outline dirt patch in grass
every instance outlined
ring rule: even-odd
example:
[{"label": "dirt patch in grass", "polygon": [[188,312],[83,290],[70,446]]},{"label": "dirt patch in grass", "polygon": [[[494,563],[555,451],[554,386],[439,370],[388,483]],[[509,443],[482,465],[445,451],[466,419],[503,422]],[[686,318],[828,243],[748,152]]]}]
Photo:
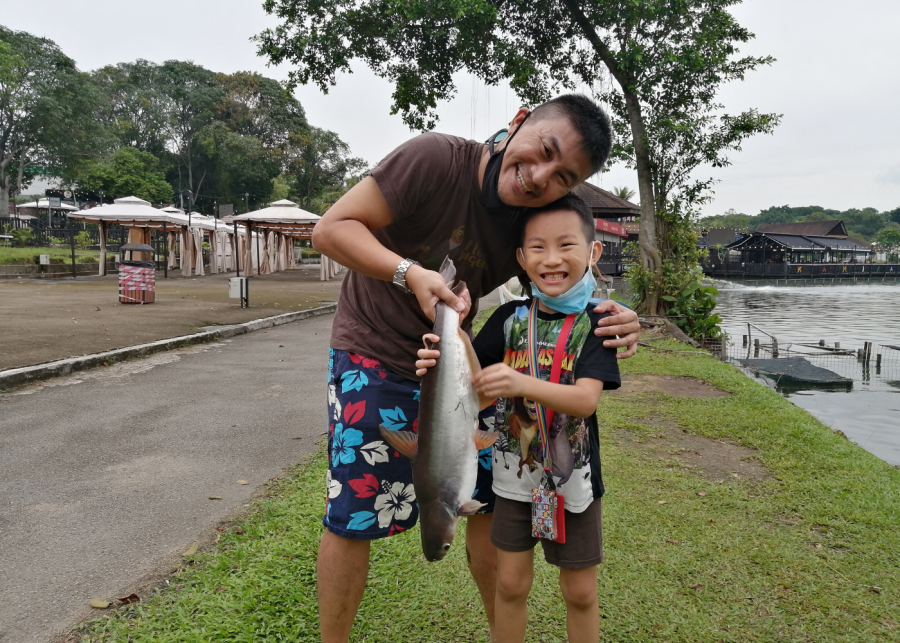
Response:
[{"label": "dirt patch in grass", "polygon": [[622,376],[622,388],[614,391],[604,392],[604,395],[610,395],[624,397],[630,397],[646,393],[657,392],[679,397],[700,398],[708,398],[729,397],[729,393],[695,378],[664,375],[642,374]]},{"label": "dirt patch in grass", "polygon": [[673,459],[707,479],[713,481],[742,479],[765,480],[770,478],[766,469],[755,457],[755,450],[738,445],[692,434],[675,426],[673,422],[666,420],[653,420],[649,423],[660,429],[646,436],[636,434],[626,430],[616,431],[616,437],[627,445],[644,451],[654,457],[665,459]]}]

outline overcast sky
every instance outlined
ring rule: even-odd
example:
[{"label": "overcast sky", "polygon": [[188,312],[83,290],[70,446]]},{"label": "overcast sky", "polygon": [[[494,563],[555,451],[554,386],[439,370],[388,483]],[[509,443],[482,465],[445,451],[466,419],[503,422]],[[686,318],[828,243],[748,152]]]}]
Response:
[{"label": "overcast sky", "polygon": [[[773,205],[816,205],[839,209],[871,206],[883,211],[900,206],[900,70],[896,30],[900,20],[900,3],[895,0],[859,0],[850,4],[833,0],[747,0],[734,10],[739,21],[757,35],[743,53],[775,56],[777,62],[722,90],[721,99],[730,113],[751,107],[785,115],[774,135],[749,140],[728,169],[701,171],[720,180],[715,199],[705,214],[718,214],[730,209],[751,214]],[[262,10],[262,0],[156,0],[152,3],[123,0],[31,0],[24,2],[3,1],[0,24],[52,39],[84,70],[142,58],[159,63],[171,59],[191,60],[217,72],[253,71],[284,80],[289,69],[268,67],[248,38],[276,22]],[[398,116],[390,116],[391,86],[360,65],[325,95],[310,85],[295,92],[313,125],[336,131],[351,147],[353,154],[373,164],[412,134]],[[440,107],[439,131],[482,140],[507,123],[519,104],[513,92],[503,87],[486,87],[469,76],[459,77],[457,99]],[[616,167],[592,181],[604,188],[623,185],[637,189],[635,173]]]}]

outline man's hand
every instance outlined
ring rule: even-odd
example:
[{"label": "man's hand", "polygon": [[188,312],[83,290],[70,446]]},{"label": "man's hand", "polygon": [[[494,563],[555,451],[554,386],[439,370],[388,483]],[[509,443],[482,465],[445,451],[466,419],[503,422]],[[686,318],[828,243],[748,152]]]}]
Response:
[{"label": "man's hand", "polygon": [[495,399],[501,397],[509,398],[522,396],[523,377],[528,380],[529,376],[516,371],[504,363],[498,363],[482,369],[473,379],[473,383],[478,393],[484,398]]},{"label": "man's hand", "polygon": [[438,301],[443,301],[453,309],[461,313],[460,320],[466,315],[471,307],[471,300],[466,289],[462,297],[457,297],[446,284],[440,274],[426,269],[418,265],[413,265],[407,270],[406,277],[407,286],[416,297],[421,309],[430,320],[435,320],[435,306]]},{"label": "man's hand", "polygon": [[428,369],[434,367],[440,355],[440,351],[435,349],[428,348],[429,343],[433,344],[439,342],[440,338],[436,335],[430,333],[423,336],[423,344],[426,347],[418,350],[417,355],[419,359],[415,363],[417,377],[424,377]]},{"label": "man's hand", "polygon": [[618,339],[611,339],[604,341],[604,347],[618,348],[626,346],[627,350],[617,353],[616,358],[621,359],[629,358],[637,352],[640,328],[637,314],[632,310],[623,306],[614,300],[608,300],[598,303],[593,312],[600,313],[606,312],[612,315],[598,321],[598,327],[594,332],[596,336],[619,336]]}]

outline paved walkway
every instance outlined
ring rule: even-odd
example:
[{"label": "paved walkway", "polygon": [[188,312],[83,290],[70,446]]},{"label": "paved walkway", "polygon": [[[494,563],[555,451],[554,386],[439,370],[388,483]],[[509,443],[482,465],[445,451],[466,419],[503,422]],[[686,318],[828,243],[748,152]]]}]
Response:
[{"label": "paved walkway", "polygon": [[128,595],[146,575],[171,568],[185,550],[230,513],[241,510],[263,483],[314,450],[322,435],[328,340],[333,316],[326,315],[215,343],[159,354],[32,385],[0,396],[0,642],[48,642],[52,634],[68,630],[89,610],[88,600]]}]

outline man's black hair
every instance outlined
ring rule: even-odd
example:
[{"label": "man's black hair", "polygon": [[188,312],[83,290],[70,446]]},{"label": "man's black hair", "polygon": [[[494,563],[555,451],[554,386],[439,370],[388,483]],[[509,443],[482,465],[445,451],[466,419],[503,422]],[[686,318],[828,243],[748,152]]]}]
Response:
[{"label": "man's black hair", "polygon": [[570,211],[578,215],[586,240],[589,244],[595,240],[595,220],[589,208],[583,199],[572,193],[570,193],[553,202],[540,207],[526,210],[520,219],[519,247],[524,246],[526,224],[537,215],[551,212]]},{"label": "man's black hair", "polygon": [[550,100],[538,106],[533,110],[529,120],[534,122],[560,116],[565,117],[581,136],[583,150],[590,159],[592,175],[598,172],[608,159],[612,145],[612,130],[609,117],[601,107],[586,96],[579,94],[565,94]]}]

